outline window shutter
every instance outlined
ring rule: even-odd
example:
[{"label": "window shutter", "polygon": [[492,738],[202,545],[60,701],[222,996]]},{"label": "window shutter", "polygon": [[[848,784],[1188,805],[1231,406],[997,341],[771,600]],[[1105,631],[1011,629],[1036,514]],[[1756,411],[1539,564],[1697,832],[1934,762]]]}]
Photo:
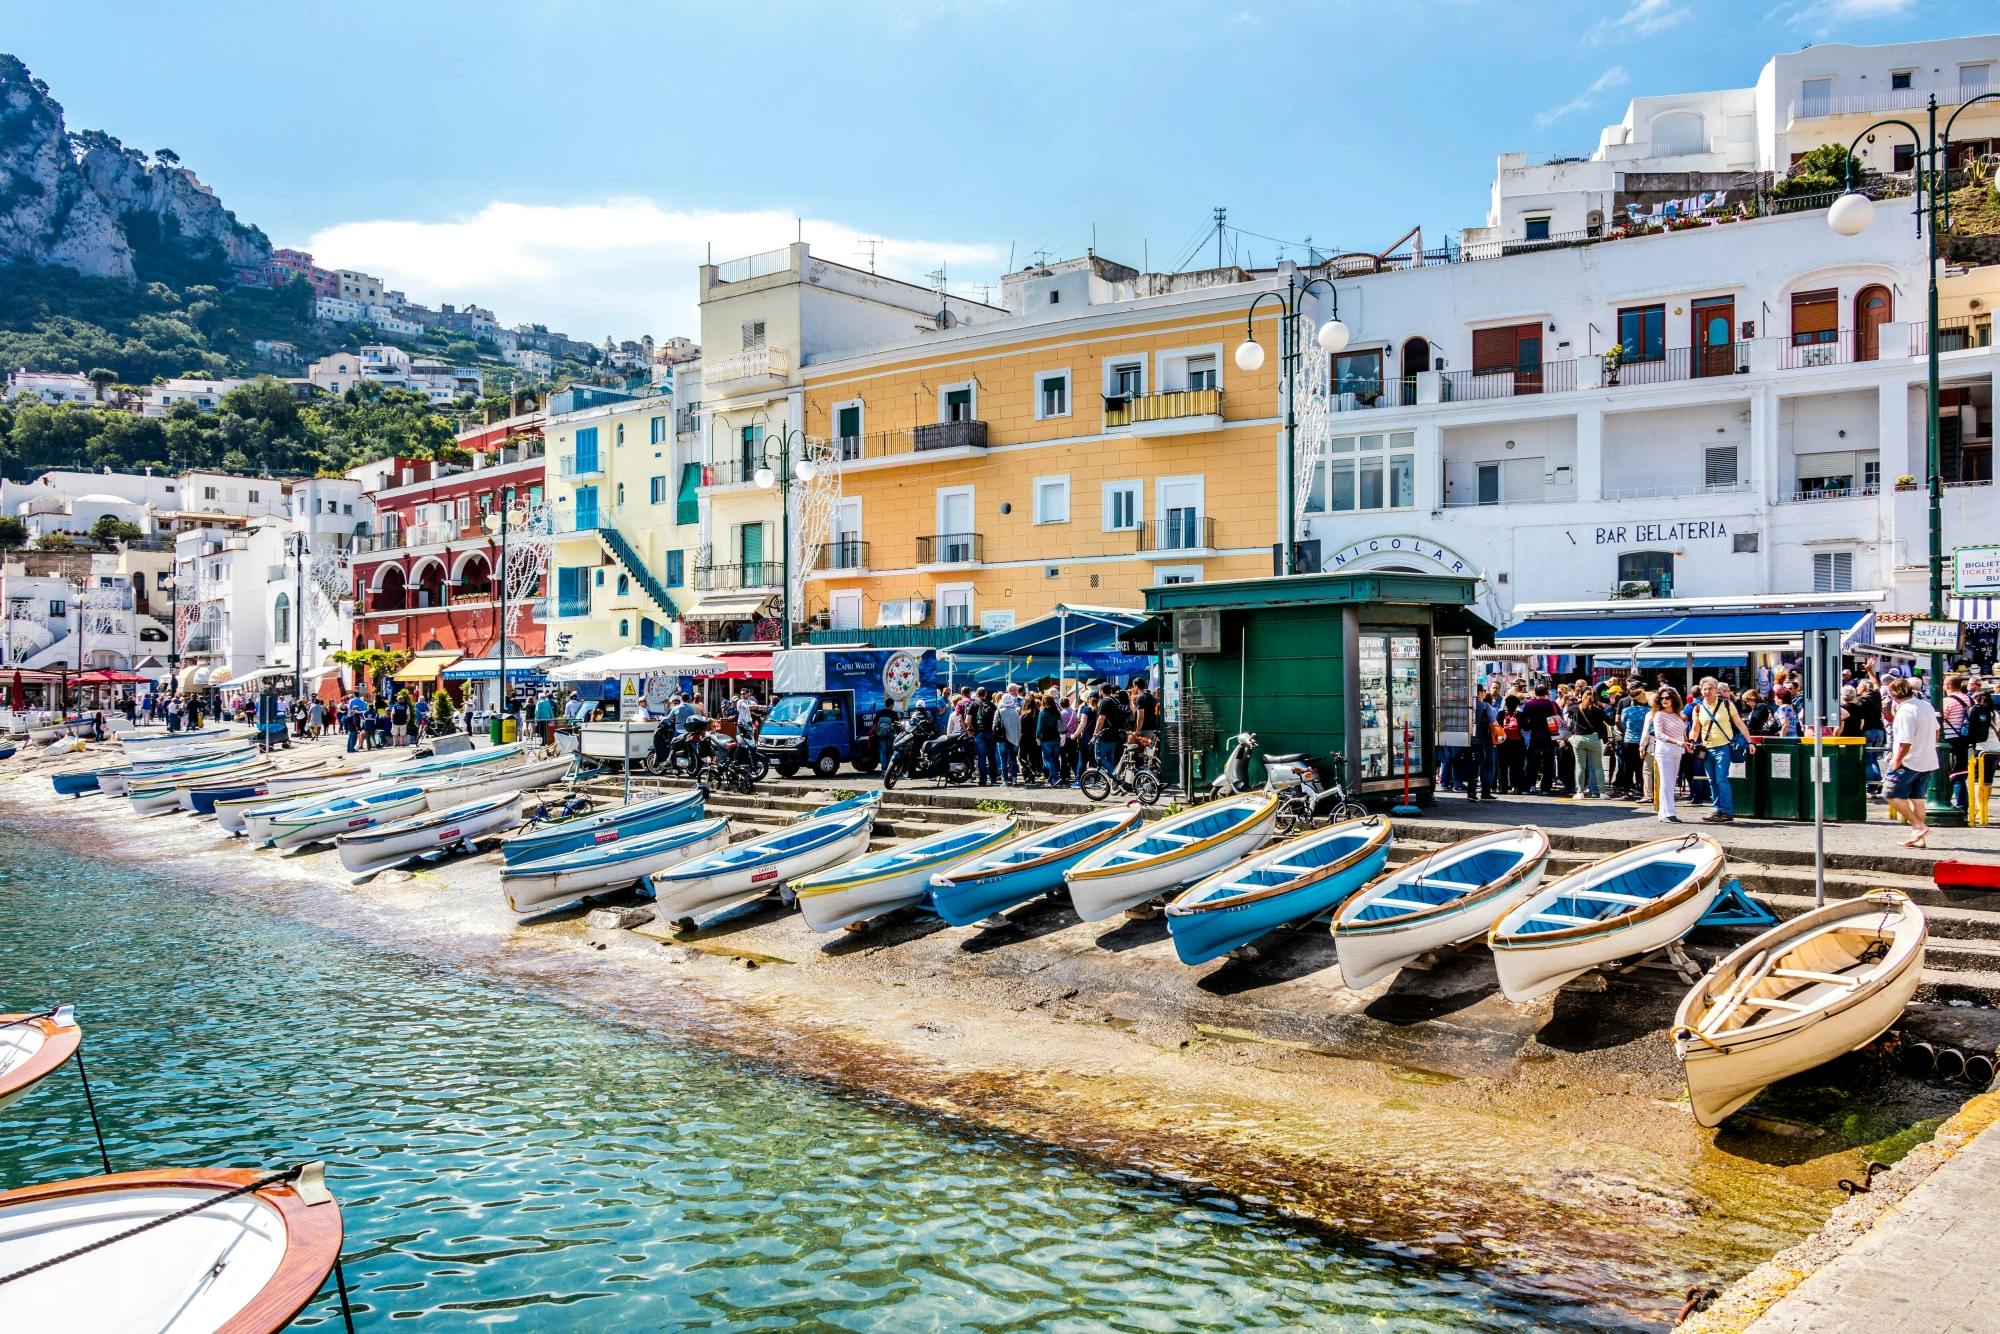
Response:
[{"label": "window shutter", "polygon": [[1520,326],[1507,326],[1499,328],[1479,329],[1473,330],[1473,373],[1480,374],[1512,370],[1516,367],[1518,345],[1520,338]]},{"label": "window shutter", "polygon": [[1538,501],[1543,498],[1545,482],[1544,460],[1539,457],[1504,460],[1502,464],[1502,496],[1505,502]]},{"label": "window shutter", "polygon": [[1794,294],[1792,302],[1792,332],[1795,336],[1803,334],[1816,334],[1836,331],[1838,326],[1838,309],[1837,292],[1830,290]]},{"label": "window shutter", "polygon": [[1736,445],[1708,447],[1705,451],[1705,485],[1709,487],[1730,487],[1738,484],[1738,453]]},{"label": "window shutter", "polygon": [[1831,593],[1852,591],[1852,568],[1853,556],[1851,552],[1824,552],[1813,555],[1813,591],[1817,593]]}]

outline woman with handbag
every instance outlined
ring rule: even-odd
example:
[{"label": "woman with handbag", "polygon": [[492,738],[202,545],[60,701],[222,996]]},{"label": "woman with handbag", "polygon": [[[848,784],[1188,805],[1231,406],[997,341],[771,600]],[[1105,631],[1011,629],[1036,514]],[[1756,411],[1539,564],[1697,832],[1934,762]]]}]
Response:
[{"label": "woman with handbag", "polygon": [[1654,764],[1654,785],[1659,821],[1680,824],[1676,811],[1676,788],[1682,759],[1687,750],[1688,725],[1680,712],[1678,695],[1670,686],[1662,685],[1654,693],[1652,710],[1645,721],[1641,745]]},{"label": "woman with handbag", "polygon": [[1723,694],[1719,683],[1714,677],[1704,677],[1700,684],[1698,696],[1693,706],[1692,735],[1708,779],[1714,809],[1703,820],[1708,823],[1727,823],[1733,821],[1733,793],[1730,773],[1732,765],[1746,760],[1755,748],[1747,727],[1733,702]]}]

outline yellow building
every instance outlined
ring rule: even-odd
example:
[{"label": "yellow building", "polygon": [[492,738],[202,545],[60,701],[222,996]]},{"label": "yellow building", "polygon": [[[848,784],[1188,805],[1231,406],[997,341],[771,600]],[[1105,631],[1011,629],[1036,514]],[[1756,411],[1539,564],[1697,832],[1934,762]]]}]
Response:
[{"label": "yellow building", "polygon": [[607,652],[633,644],[658,647],[672,646],[699,530],[695,490],[699,480],[699,463],[691,457],[691,443],[676,444],[674,400],[666,394],[592,401],[603,393],[583,386],[554,395],[546,425],[547,493],[554,533],[549,561],[547,629],[550,650],[570,657],[586,651]]},{"label": "yellow building", "polygon": [[1046,614],[1058,603],[1140,607],[1147,585],[1270,574],[1279,529],[1282,444],[1275,305],[1267,301],[1257,314],[1257,338],[1271,354],[1256,372],[1242,372],[1233,360],[1251,300],[1272,285],[1231,269],[1186,275],[1145,275],[1093,256],[1008,276],[1006,321],[925,333],[869,350],[812,361],[804,369],[806,430],[829,441],[839,464],[841,499],[807,583],[807,611],[821,625],[841,630],[893,625],[998,628]]}]

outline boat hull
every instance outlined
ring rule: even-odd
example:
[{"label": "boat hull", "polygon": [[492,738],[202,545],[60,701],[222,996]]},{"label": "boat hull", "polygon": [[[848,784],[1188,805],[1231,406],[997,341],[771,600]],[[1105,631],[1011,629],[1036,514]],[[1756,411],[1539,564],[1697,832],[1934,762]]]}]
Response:
[{"label": "boat hull", "polygon": [[408,828],[379,828],[336,840],[341,865],[354,874],[368,874],[399,865],[417,857],[461,844],[470,847],[478,839],[510,828],[520,820],[519,798],[490,803],[481,799],[461,805],[478,809],[451,808],[406,821]]},{"label": "boat hull", "polygon": [[629,854],[574,866],[562,865],[559,857],[505,868],[502,873],[502,889],[510,910],[523,915],[546,911],[587,896],[629,886],[671,866],[715,852],[727,844],[729,835],[727,821],[718,818],[672,827],[653,836],[623,840],[618,851]]},{"label": "boat hull", "polygon": [[[1386,862],[1391,840],[1390,827],[1384,822],[1370,829],[1351,857],[1329,873],[1274,893],[1190,902],[1206,888],[1200,884],[1168,909],[1167,923],[1177,956],[1189,966],[1207,963],[1284,925],[1307,919],[1336,906],[1378,874]],[[1272,862],[1282,862],[1300,840],[1291,840],[1263,857]],[[1240,867],[1221,867],[1218,876],[1235,875]]]},{"label": "boat hull", "polygon": [[705,796],[699,789],[668,798],[581,816],[577,819],[516,835],[502,845],[503,860],[509,866],[523,864],[586,848],[619,842],[700,820],[705,814]]},{"label": "boat hull", "polygon": [[337,779],[325,778],[315,782],[299,781],[296,785],[275,779],[264,794],[218,801],[214,811],[218,826],[233,835],[249,835],[258,843],[268,841],[270,831],[268,816],[288,807],[332,799],[340,795],[380,785],[370,774],[353,774]]},{"label": "boat hull", "polygon": [[[932,876],[985,854],[1009,839],[1019,823],[1011,818],[995,822],[985,838],[972,841],[964,830],[953,830],[902,849],[920,857],[914,864],[877,875],[867,874],[868,857],[861,858],[850,868],[841,868],[820,879],[834,879],[824,890],[818,884],[802,881],[794,886],[801,915],[811,929],[825,934],[924,901]],[[940,849],[933,857],[921,858],[924,844],[957,840],[960,846]],[[843,883],[839,878],[851,869],[855,873]]]},{"label": "boat hull", "polygon": [[1199,851],[1169,860],[1158,860],[1112,874],[1084,876],[1073,870],[1066,878],[1072,903],[1082,921],[1104,920],[1154,898],[1181,890],[1254,852],[1270,838],[1275,824],[1275,804],[1261,817]]},{"label": "boat hull", "polygon": [[837,864],[865,849],[871,837],[873,819],[863,819],[842,836],[813,847],[765,861],[730,867],[705,874],[654,881],[656,913],[668,921],[691,918],[698,922],[776,891],[793,879]]},{"label": "boat hull", "polygon": [[[1548,855],[1547,837],[1534,830],[1540,849],[1524,849],[1524,862],[1508,874],[1507,882],[1468,892],[1461,901],[1430,912],[1412,913],[1378,922],[1355,919],[1352,915],[1371,898],[1372,885],[1346,900],[1332,927],[1342,981],[1350,990],[1366,989],[1428,952],[1483,939],[1494,924],[1537,891],[1545,872]],[[1419,868],[1429,875],[1454,863],[1438,864],[1447,849],[1412,863],[1396,875]],[[1502,847],[1508,835],[1486,835],[1464,841],[1468,848],[1490,841]],[[1393,896],[1395,875],[1384,888]]]},{"label": "boat hull", "polygon": [[498,769],[481,768],[447,778],[423,779],[431,811],[440,811],[457,807],[467,802],[513,793],[519,793],[560,781],[573,767],[572,757],[562,756]]},{"label": "boat hull", "polygon": [[52,1015],[41,1015],[21,1023],[22,1015],[0,1015],[0,1066],[0,1111],[20,1099],[72,1057],[80,1045],[81,1033],[66,1007]]},{"label": "boat hull", "polygon": [[90,792],[101,791],[99,771],[89,770],[73,773],[63,773],[52,775],[51,781],[56,795],[69,796],[80,796]]},{"label": "boat hull", "polygon": [[317,815],[304,820],[291,816],[282,816],[272,820],[270,846],[289,850],[332,839],[342,834],[405,818],[426,808],[426,794],[419,790],[408,796]]},{"label": "boat hull", "polygon": [[[1066,873],[1095,851],[1129,834],[1141,821],[1140,811],[1134,806],[1125,821],[1107,824],[1102,832],[1026,865],[976,873],[970,867],[932,875],[928,898],[933,909],[950,925],[961,927],[976,924],[1037,897],[1064,890]],[[1016,841],[1032,846],[1059,833],[1061,827],[1021,835]],[[1080,820],[1096,819],[1094,814]]]}]

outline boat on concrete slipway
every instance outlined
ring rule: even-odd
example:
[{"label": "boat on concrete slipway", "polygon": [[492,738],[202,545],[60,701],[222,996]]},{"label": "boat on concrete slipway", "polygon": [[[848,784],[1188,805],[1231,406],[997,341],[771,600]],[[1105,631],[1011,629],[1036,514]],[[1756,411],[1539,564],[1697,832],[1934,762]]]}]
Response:
[{"label": "boat on concrete slipway", "polygon": [[1094,851],[1136,829],[1143,818],[1143,808],[1135,805],[1093,811],[1048,829],[1032,830],[975,859],[932,874],[929,897],[932,908],[952,926],[970,926],[1041,895],[1064,890],[1066,872]]},{"label": "boat on concrete slipway", "polygon": [[1364,989],[1430,951],[1484,939],[1493,924],[1538,888],[1551,850],[1547,835],[1537,827],[1521,826],[1463,838],[1378,877],[1346,900],[1335,913],[1332,928],[1343,984],[1352,989]]},{"label": "boat on concrete slipway", "polygon": [[1019,819],[1010,815],[938,832],[928,837],[860,856],[839,865],[791,881],[791,888],[805,921],[816,931],[827,933],[924,900],[932,876],[994,849],[1009,840],[1019,828]]},{"label": "boat on concrete slipway", "polygon": [[706,790],[698,788],[585,814],[538,828],[530,828],[502,842],[503,861],[510,866],[544,859],[560,854],[613,843],[701,819],[705,813]]},{"label": "boat on concrete slipway", "polygon": [[1072,867],[1065,876],[1075,910],[1084,921],[1102,920],[1160,896],[1177,891],[1241,859],[1268,841],[1273,831],[1280,797],[1276,793],[1252,792],[1201,805],[1153,825],[1137,828],[1125,837],[1094,852]]},{"label": "boat on concrete slipway", "polygon": [[1188,965],[1205,963],[1257,939],[1278,927],[1311,918],[1340,904],[1378,872],[1386,861],[1394,833],[1388,820],[1378,815],[1342,822],[1288,840],[1211,874],[1176,898],[1166,909],[1168,927],[1178,956]]},{"label": "boat on concrete slipway", "polygon": [[292,806],[268,816],[269,845],[288,850],[412,815],[426,808],[427,792],[415,783],[383,784],[375,788]]},{"label": "boat on concrete slipway", "polygon": [[648,877],[655,891],[656,913],[666,921],[702,920],[787,886],[792,880],[846,860],[867,848],[877,811],[875,802],[815,814],[800,822],[686,862]]},{"label": "boat on concrete slipway", "polygon": [[728,821],[718,816],[678,824],[608,842],[571,848],[540,859],[506,865],[501,872],[501,888],[510,910],[523,915],[544,912],[587,896],[635,884],[680,863],[715,852],[728,844]]},{"label": "boat on concrete slipway", "polygon": [[356,874],[369,874],[456,846],[472,849],[480,838],[501,832],[519,823],[521,797],[518,792],[505,792],[418,814],[340,836],[334,840],[343,867]]}]

